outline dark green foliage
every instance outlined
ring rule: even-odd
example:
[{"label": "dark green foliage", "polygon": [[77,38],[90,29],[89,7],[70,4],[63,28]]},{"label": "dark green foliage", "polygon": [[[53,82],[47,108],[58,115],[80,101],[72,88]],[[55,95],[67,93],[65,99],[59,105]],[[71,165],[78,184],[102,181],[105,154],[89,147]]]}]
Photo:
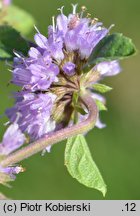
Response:
[{"label": "dark green foliage", "polygon": [[131,39],[127,37],[123,36],[123,34],[119,33],[116,33],[109,35],[102,39],[93,51],[90,57],[89,58],[88,62],[84,70],[89,71],[89,69],[93,67],[96,64],[104,61],[119,60],[130,56],[136,53],[136,49],[134,44],[133,44]]},{"label": "dark green foliage", "polygon": [[22,54],[27,55],[28,49],[29,51],[29,46],[27,41],[22,37],[18,31],[11,27],[7,25],[2,25],[4,26],[0,26],[0,60],[6,60],[4,59],[12,60],[14,56],[13,50],[14,51],[21,52]]}]

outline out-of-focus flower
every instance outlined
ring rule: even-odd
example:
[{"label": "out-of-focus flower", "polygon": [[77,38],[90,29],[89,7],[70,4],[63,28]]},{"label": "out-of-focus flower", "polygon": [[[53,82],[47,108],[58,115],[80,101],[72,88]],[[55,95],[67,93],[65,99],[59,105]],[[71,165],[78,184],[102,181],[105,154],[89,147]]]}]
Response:
[{"label": "out-of-focus flower", "polygon": [[[8,155],[17,149],[21,146],[22,146],[26,139],[24,134],[23,134],[19,128],[18,124],[16,123],[14,123],[9,126],[4,135],[3,138],[2,142],[0,144],[0,156],[3,157],[7,156]],[[19,173],[24,171],[22,167],[20,166],[2,167],[0,165],[0,183],[5,184],[9,181],[13,180],[17,177],[15,175]]]},{"label": "out-of-focus flower", "polygon": [[12,3],[12,0],[2,0],[3,5],[8,6]]},{"label": "out-of-focus flower", "polygon": [[105,77],[106,76],[113,76],[118,74],[119,72],[120,74],[121,69],[120,65],[118,61],[111,61],[109,62],[102,62],[96,65],[94,69],[95,70],[97,70],[101,75],[101,76]]},{"label": "out-of-focus flower", "polygon": [[25,136],[21,131],[19,128],[18,124],[16,123],[14,123],[10,125],[6,131],[3,137],[2,143],[0,143],[0,155],[7,155],[9,154],[21,146],[25,141]]}]

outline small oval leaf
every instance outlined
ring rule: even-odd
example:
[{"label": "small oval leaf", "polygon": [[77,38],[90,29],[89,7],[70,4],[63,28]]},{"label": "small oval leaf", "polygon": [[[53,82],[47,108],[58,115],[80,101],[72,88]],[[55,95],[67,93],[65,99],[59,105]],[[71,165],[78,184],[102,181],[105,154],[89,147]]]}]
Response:
[{"label": "small oval leaf", "polygon": [[95,64],[105,61],[119,60],[130,56],[135,54],[136,53],[136,49],[135,46],[130,38],[123,36],[123,34],[119,33],[115,33],[110,35],[109,35],[102,39],[93,51],[89,58],[88,62],[84,69],[86,71],[90,70]]},{"label": "small oval leaf", "polygon": [[68,170],[72,177],[77,179],[80,183],[88,187],[96,189],[102,192],[103,196],[105,196],[107,189],[103,179],[100,173],[100,172],[92,158],[91,154],[85,139],[83,135],[77,135],[76,137],[72,137],[68,139],[66,146],[65,153],[65,164]]},{"label": "small oval leaf", "polygon": [[94,83],[92,87],[97,91],[101,93],[105,93],[112,90],[112,88],[106,85],[98,83],[95,84]]},{"label": "small oval leaf", "polygon": [[97,99],[95,99],[95,101],[99,111],[107,111],[107,108],[103,102]]}]

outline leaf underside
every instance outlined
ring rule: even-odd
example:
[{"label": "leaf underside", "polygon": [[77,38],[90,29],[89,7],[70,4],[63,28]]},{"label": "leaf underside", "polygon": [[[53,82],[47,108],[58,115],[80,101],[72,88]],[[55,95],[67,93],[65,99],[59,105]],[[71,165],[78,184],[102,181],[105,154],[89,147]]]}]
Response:
[{"label": "leaf underside", "polygon": [[72,137],[68,139],[66,146],[65,153],[65,164],[68,170],[72,177],[77,179],[80,183],[90,188],[93,188],[98,190],[102,192],[103,196],[105,196],[107,189],[103,179],[95,163],[92,158],[91,154],[85,139],[83,135],[77,135],[76,137]]}]

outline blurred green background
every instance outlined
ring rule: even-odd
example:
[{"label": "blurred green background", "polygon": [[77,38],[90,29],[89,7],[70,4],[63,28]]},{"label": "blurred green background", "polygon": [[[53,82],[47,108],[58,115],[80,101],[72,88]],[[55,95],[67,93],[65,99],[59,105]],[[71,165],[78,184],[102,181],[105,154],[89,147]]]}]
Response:
[{"label": "blurred green background", "polygon": [[[87,136],[88,143],[94,158],[105,180],[108,187],[108,191],[105,199],[140,199],[140,125],[140,64],[139,55],[130,59],[124,60],[121,64],[123,68],[123,72],[115,77],[106,78],[105,83],[113,87],[113,91],[106,94],[107,100],[108,112],[102,113],[102,120],[107,123],[107,127],[101,130],[97,129],[92,130]],[[0,190],[13,199],[92,199],[104,199],[98,191],[84,187],[69,175],[64,165],[64,154],[65,142],[56,145],[52,148],[52,152],[42,157],[38,154],[24,161],[22,164],[28,170],[17,177],[16,181],[12,183],[12,188],[6,188],[1,186]],[[93,16],[99,18],[107,28],[111,23],[116,24],[112,31],[119,32],[123,32],[126,36],[131,37],[136,45],[137,49],[140,49],[140,30],[139,26],[140,16],[140,0],[134,0],[83,0],[79,1],[57,0],[23,0],[15,0],[13,2],[29,12],[35,17],[37,26],[42,33],[46,34],[47,30],[47,26],[51,23],[51,17],[58,13],[56,9],[65,4],[65,12],[68,13],[71,11],[71,3],[79,3],[79,6],[85,5]],[[0,114],[2,114],[6,108],[12,105],[13,101],[8,95],[14,90],[13,86],[6,86],[10,79],[11,75],[4,64],[0,64]],[[1,138],[4,131],[3,123],[7,120],[5,117],[1,119],[1,125],[0,130],[1,134]],[[28,37],[33,38],[33,33]]]}]

